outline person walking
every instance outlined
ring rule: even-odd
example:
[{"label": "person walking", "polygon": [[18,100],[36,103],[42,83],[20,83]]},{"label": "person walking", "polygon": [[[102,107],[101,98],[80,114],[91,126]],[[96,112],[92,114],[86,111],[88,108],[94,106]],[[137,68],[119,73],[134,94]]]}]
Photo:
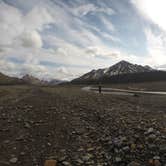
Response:
[{"label": "person walking", "polygon": [[100,83],[98,89],[99,87],[99,93],[101,93],[102,87]]}]

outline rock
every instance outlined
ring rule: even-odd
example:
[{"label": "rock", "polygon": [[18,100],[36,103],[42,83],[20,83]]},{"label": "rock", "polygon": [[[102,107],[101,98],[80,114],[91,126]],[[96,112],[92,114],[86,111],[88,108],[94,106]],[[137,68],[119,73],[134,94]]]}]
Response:
[{"label": "rock", "polygon": [[84,156],[83,157],[82,159],[85,161],[87,161],[92,158],[93,158],[93,155],[88,153]]},{"label": "rock", "polygon": [[133,161],[126,166],[142,166],[137,162]]},{"label": "rock", "polygon": [[160,131],[156,131],[156,134],[159,135],[161,134]]},{"label": "rock", "polygon": [[86,165],[94,165],[94,161],[93,160],[91,161],[86,162]]},{"label": "rock", "polygon": [[155,159],[150,159],[149,161],[149,165],[152,166],[161,166],[161,164],[159,160],[157,159],[153,160]]},{"label": "rock", "polygon": [[27,122],[25,122],[24,127],[27,128],[31,128],[30,124]]},{"label": "rock", "polygon": [[116,157],[115,160],[115,162],[121,162],[122,160],[120,157]]},{"label": "rock", "polygon": [[90,148],[89,149],[88,147],[87,152],[90,152],[94,150],[94,148],[92,147]]},{"label": "rock", "polygon": [[25,140],[24,139],[25,136],[24,135],[21,135],[17,137],[16,140],[17,141]]},{"label": "rock", "polygon": [[155,165],[154,164],[154,163],[153,159],[149,159],[148,164],[151,166]]},{"label": "rock", "polygon": [[49,142],[46,144],[49,146],[51,146],[51,143]]},{"label": "rock", "polygon": [[15,157],[14,157],[10,159],[9,162],[14,164],[17,163],[18,159]]},{"label": "rock", "polygon": [[63,157],[60,157],[58,161],[63,162],[61,161],[65,161],[67,157],[65,156],[61,156]]},{"label": "rock", "polygon": [[10,140],[6,140],[5,139],[4,144],[6,144],[10,143]]},{"label": "rock", "polygon": [[25,155],[25,152],[21,152],[20,155],[23,155],[21,156]]},{"label": "rock", "polygon": [[65,161],[63,161],[62,164],[66,166],[71,166],[71,164],[69,162]]},{"label": "rock", "polygon": [[156,150],[157,146],[154,144],[148,144],[148,148],[153,151],[154,150]]},{"label": "rock", "polygon": [[128,152],[130,150],[129,146],[126,146],[122,148],[123,151]]},{"label": "rock", "polygon": [[154,131],[154,129],[153,128],[150,128],[147,130],[147,134],[153,133]]},{"label": "rock", "polygon": [[160,160],[160,156],[154,156],[153,159],[156,160]]},{"label": "rock", "polygon": [[149,140],[155,140],[156,139],[156,135],[154,134],[150,134],[148,137]]},{"label": "rock", "polygon": [[166,153],[166,144],[161,144],[159,147],[159,151],[162,153]]},{"label": "rock", "polygon": [[55,160],[46,160],[44,166],[57,166],[57,161]]},{"label": "rock", "polygon": [[113,143],[115,146],[120,147],[121,147],[123,143],[123,139],[119,138],[114,138]]},{"label": "rock", "polygon": [[154,160],[154,166],[161,166],[161,164],[159,160]]},{"label": "rock", "polygon": [[79,159],[77,159],[76,162],[80,164],[83,164],[85,162],[83,160]]},{"label": "rock", "polygon": [[136,144],[133,143],[133,145],[132,143],[130,147],[132,151],[136,149]]}]

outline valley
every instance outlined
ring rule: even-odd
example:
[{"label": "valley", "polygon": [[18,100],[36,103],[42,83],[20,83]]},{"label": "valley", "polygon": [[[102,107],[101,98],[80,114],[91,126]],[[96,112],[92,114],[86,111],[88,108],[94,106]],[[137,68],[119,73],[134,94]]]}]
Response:
[{"label": "valley", "polygon": [[155,163],[162,165],[166,163],[165,152],[166,154],[166,123],[165,118],[166,106],[165,108],[166,97],[149,95],[148,98],[143,95],[138,97],[97,94],[89,92],[85,92],[81,90],[81,86],[67,85],[63,86],[47,87],[25,86],[1,86],[0,89],[0,135],[0,145],[1,149],[0,154],[0,165],[14,165],[16,166],[43,165],[46,159],[53,159],[57,161],[57,165],[97,165],[101,166],[108,165],[126,165],[130,166],[134,164],[145,166]]}]

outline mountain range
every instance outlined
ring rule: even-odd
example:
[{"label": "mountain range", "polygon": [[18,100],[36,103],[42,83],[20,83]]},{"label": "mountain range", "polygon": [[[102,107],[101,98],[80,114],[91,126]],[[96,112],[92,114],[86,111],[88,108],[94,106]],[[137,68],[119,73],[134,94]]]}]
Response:
[{"label": "mountain range", "polygon": [[11,77],[4,74],[0,73],[0,85],[18,85],[22,84],[37,85],[41,85],[50,86],[57,85],[61,83],[66,82],[61,80],[55,79],[53,79],[49,81],[45,80],[41,80],[31,75],[25,74],[27,75],[25,75],[21,78]]},{"label": "mountain range", "polygon": [[27,83],[29,84],[36,85],[43,85],[50,86],[57,85],[61,83],[65,82],[65,81],[57,79],[51,79],[50,81],[44,80],[39,79],[31,75],[30,75],[27,74],[23,76],[22,79],[23,80]]},{"label": "mountain range", "polygon": [[93,70],[85,74],[80,77],[73,80],[71,82],[75,84],[88,83],[122,83],[135,82],[154,81],[166,80],[166,73],[165,71],[161,71],[154,69],[149,66],[143,66],[135,64],[133,64],[123,60],[110,67],[96,70]]},{"label": "mountain range", "polygon": [[[113,83],[122,83],[135,82],[156,81],[166,81],[166,71],[162,71],[154,69],[149,66],[143,66],[135,64],[133,64],[123,60],[110,67],[101,69],[93,70],[85,74],[80,77],[75,79],[70,82],[72,84],[84,84]],[[39,79],[33,76],[27,74],[25,75],[21,78],[10,77],[0,73],[0,85],[10,85],[23,84],[38,85],[51,86],[59,84],[66,83],[66,82],[61,80],[55,79],[49,80],[51,81],[43,80]]]},{"label": "mountain range", "polygon": [[25,82],[21,79],[14,77],[10,77],[4,74],[0,73],[0,85],[12,85],[25,84]]},{"label": "mountain range", "polygon": [[125,74],[134,73],[149,72],[154,71],[154,69],[148,66],[143,66],[135,64],[132,64],[126,61],[121,61],[119,62],[114,65],[110,67],[96,70],[93,70],[76,79],[75,78],[75,82],[77,80],[81,81],[81,80],[85,81],[83,80],[94,80],[101,79],[103,77],[110,77],[112,76]]}]

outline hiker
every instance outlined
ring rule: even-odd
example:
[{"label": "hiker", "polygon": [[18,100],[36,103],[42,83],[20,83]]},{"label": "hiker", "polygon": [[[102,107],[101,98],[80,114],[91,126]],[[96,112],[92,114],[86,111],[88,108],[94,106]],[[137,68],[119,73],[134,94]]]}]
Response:
[{"label": "hiker", "polygon": [[102,88],[100,84],[99,86],[99,93],[101,93],[101,88]]}]

